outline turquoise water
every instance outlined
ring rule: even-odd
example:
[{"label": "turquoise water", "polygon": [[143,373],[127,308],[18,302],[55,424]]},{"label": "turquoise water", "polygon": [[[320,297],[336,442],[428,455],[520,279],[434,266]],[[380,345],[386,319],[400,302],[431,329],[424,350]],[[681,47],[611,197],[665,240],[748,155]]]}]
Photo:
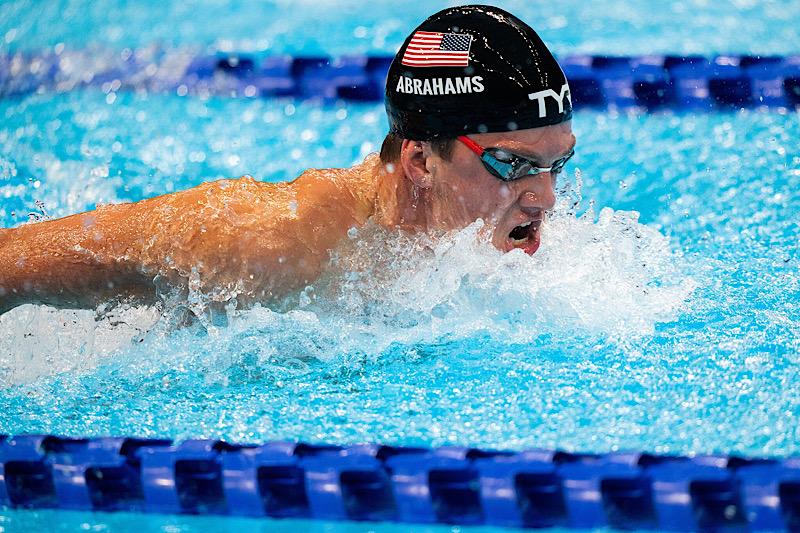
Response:
[{"label": "turquoise water", "polygon": [[[626,448],[675,453],[715,452],[783,456],[800,453],[800,438],[798,230],[800,207],[800,123],[796,113],[627,114],[581,111],[573,119],[579,147],[562,183],[559,204],[536,255],[499,254],[479,238],[477,225],[435,239],[409,238],[367,227],[337,250],[338,264],[325,278],[278,308],[233,312],[225,323],[174,328],[181,302],[162,310],[122,307],[97,314],[24,306],[0,317],[0,433],[206,437],[248,442],[276,439],[421,445],[457,444],[506,449],[545,447],[601,452]],[[376,150],[387,128],[381,105],[319,105],[291,100],[236,100],[86,91],[0,101],[0,227],[12,227],[32,218],[65,216],[108,202],[131,201],[245,173],[266,181],[290,180],[306,168],[348,166]],[[313,27],[314,10],[297,10],[287,22],[288,4],[207,3],[188,15],[181,6],[109,9],[73,2],[34,4],[6,1],[0,8],[0,42],[10,49],[32,49],[64,42],[69,45],[142,46],[150,43],[261,48],[265,38],[276,51],[388,51],[424,13],[383,4],[364,14],[323,5],[331,27],[324,40],[292,29]],[[656,13],[643,2],[614,11],[567,2],[537,25],[557,51],[797,52],[797,3],[731,4],[676,3]],[[161,529],[169,531],[287,528],[327,531],[408,531],[408,527],[0,510],[0,529]],[[540,6],[506,5],[533,22]],[[218,9],[247,16],[217,18]],[[380,28],[387,28],[384,44],[375,44]],[[710,30],[710,19],[733,31]]]},{"label": "turquoise water", "polygon": [[[772,113],[616,116],[585,111],[574,120],[580,147],[569,173],[583,181],[580,216],[563,212],[552,220],[541,253],[501,255],[474,237],[474,227],[442,239],[435,254],[420,252],[422,242],[367,228],[341,251],[340,267],[285,310],[256,309],[233,315],[227,327],[171,330],[148,309],[120,309],[96,322],[94,314],[25,307],[0,317],[0,377],[7,386],[0,397],[0,429],[6,433],[47,432],[75,435],[125,434],[216,437],[249,442],[279,438],[428,445],[453,444],[509,448],[539,446],[598,451],[631,448],[682,453],[712,451],[786,455],[800,450],[800,440],[792,421],[800,405],[796,386],[798,335],[797,223],[799,154],[793,142],[800,134],[797,116]],[[6,167],[17,169],[2,184],[6,224],[13,225],[40,205],[53,217],[93,207],[94,203],[135,199],[249,171],[261,180],[294,176],[307,165],[348,165],[372,150],[386,126],[378,106],[335,108],[277,101],[208,100],[123,94],[113,105],[106,105],[103,93],[87,92],[1,103],[0,110],[8,119],[0,137]],[[75,140],[50,151],[46,135],[52,121],[61,121],[60,134]]]},{"label": "turquoise water", "polygon": [[456,533],[507,533],[520,530],[508,528],[470,527],[461,526],[455,527],[431,526],[412,524],[397,525],[374,523],[336,523],[307,520],[272,520],[202,516],[141,515],[126,513],[85,513],[68,511],[41,510],[37,511],[10,511],[0,512],[0,527],[4,531],[37,531],[62,532],[87,531],[108,531],[123,533],[140,533],[144,531],[162,531],[166,533],[220,533],[234,531],[281,533],[295,533],[299,531],[313,533],[366,533],[370,532],[441,533],[449,532]]},{"label": "turquoise water", "polygon": [[[5,47],[15,50],[35,49],[63,44],[73,48],[92,44],[117,48],[149,46],[156,42],[168,46],[210,46],[226,49],[312,54],[321,52],[339,54],[371,52],[394,53],[410,30],[433,12],[460,3],[449,1],[411,2],[371,1],[367,10],[359,0],[271,0],[201,0],[193,2],[125,1],[102,3],[89,0],[59,0],[55,1],[3,0],[0,21],[0,52]],[[645,54],[650,53],[736,53],[797,54],[800,41],[800,4],[792,0],[689,0],[668,2],[624,0],[611,3],[564,0],[556,2],[532,2],[523,0],[489,2],[513,12],[531,24],[557,53]]]}]

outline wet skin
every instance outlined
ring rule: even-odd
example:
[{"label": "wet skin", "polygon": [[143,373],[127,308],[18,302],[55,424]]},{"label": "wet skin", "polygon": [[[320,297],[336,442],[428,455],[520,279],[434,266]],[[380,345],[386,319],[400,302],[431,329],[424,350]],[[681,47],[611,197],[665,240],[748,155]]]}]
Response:
[{"label": "wet skin", "polygon": [[[421,187],[430,207],[428,228],[450,229],[463,227],[481,218],[493,229],[492,244],[505,252],[519,247],[532,254],[538,246],[539,230],[547,211],[553,208],[555,201],[555,177],[546,172],[509,182],[501,181],[488,172],[475,154],[460,142],[456,142],[450,160],[446,161],[430,152],[430,148],[422,147],[425,158],[424,169],[413,161],[406,163],[403,157],[409,155],[405,150],[401,158],[407,175]],[[535,160],[540,167],[547,167],[570,151],[576,145],[570,122],[557,125],[520,131],[469,135],[472,139],[485,147],[497,147]],[[514,227],[531,222],[528,239],[516,241],[508,236]]]},{"label": "wet skin", "polygon": [[[540,223],[555,201],[552,175],[545,173],[506,183],[490,175],[473,152],[456,141],[449,161],[439,157],[426,142],[404,141],[399,160],[386,166],[374,154],[359,165],[346,169],[309,170],[290,183],[261,183],[249,177],[205,183],[194,188],[137,202],[104,206],[82,214],[0,230],[0,313],[27,302],[65,307],[92,308],[111,298],[130,296],[145,303],[156,301],[156,286],[193,286],[221,302],[235,294],[242,305],[273,301],[316,280],[326,267],[331,253],[346,236],[349,228],[363,225],[370,219],[385,227],[399,227],[409,232],[460,229],[480,218],[487,221],[492,243],[504,252],[518,247],[531,254],[538,246]],[[536,160],[540,166],[548,166],[569,151],[575,140],[568,122],[554,126],[510,132],[469,135],[483,146],[496,146]],[[531,221],[525,239],[510,239],[509,232]]]}]

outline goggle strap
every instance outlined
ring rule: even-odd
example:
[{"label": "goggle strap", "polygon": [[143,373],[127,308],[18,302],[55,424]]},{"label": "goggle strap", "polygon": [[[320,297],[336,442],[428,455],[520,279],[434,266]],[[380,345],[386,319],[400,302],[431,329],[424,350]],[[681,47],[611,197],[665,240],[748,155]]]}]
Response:
[{"label": "goggle strap", "polygon": [[479,145],[471,139],[466,136],[459,136],[457,139],[467,146],[470,149],[480,157],[485,152],[484,148]]}]

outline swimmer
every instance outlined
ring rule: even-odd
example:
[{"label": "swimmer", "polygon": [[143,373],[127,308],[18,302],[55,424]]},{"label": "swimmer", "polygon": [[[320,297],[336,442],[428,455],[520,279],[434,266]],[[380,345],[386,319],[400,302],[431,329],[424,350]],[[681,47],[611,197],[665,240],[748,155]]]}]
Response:
[{"label": "swimmer", "polygon": [[324,272],[337,245],[347,237],[349,229],[370,222],[412,233],[461,229],[479,219],[485,220],[493,245],[504,252],[518,248],[531,255],[539,248],[542,223],[555,202],[554,180],[572,154],[576,140],[571,130],[572,103],[567,81],[556,60],[532,28],[509,13],[489,5],[448,8],[428,18],[408,36],[391,64],[384,93],[390,128],[380,150],[352,168],[308,170],[292,182],[262,183],[250,177],[209,182],[194,188],[133,203],[99,206],[95,211],[0,230],[0,313],[29,302],[65,308],[93,308],[110,299],[129,297],[148,303],[156,303],[158,286],[192,287],[221,302],[236,294],[239,304],[274,301],[313,282]]}]

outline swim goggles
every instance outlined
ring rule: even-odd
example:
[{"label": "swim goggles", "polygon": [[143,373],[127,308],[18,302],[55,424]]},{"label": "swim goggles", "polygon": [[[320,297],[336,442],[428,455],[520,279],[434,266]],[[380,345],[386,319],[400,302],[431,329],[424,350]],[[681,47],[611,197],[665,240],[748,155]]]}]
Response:
[{"label": "swim goggles", "polygon": [[549,167],[537,167],[535,161],[509,152],[501,148],[493,147],[485,148],[466,136],[460,136],[456,138],[478,155],[486,169],[493,175],[499,179],[508,182],[520,179],[527,176],[549,172],[555,177],[563,168],[567,162],[574,154],[574,148],[562,158],[557,160]]}]

